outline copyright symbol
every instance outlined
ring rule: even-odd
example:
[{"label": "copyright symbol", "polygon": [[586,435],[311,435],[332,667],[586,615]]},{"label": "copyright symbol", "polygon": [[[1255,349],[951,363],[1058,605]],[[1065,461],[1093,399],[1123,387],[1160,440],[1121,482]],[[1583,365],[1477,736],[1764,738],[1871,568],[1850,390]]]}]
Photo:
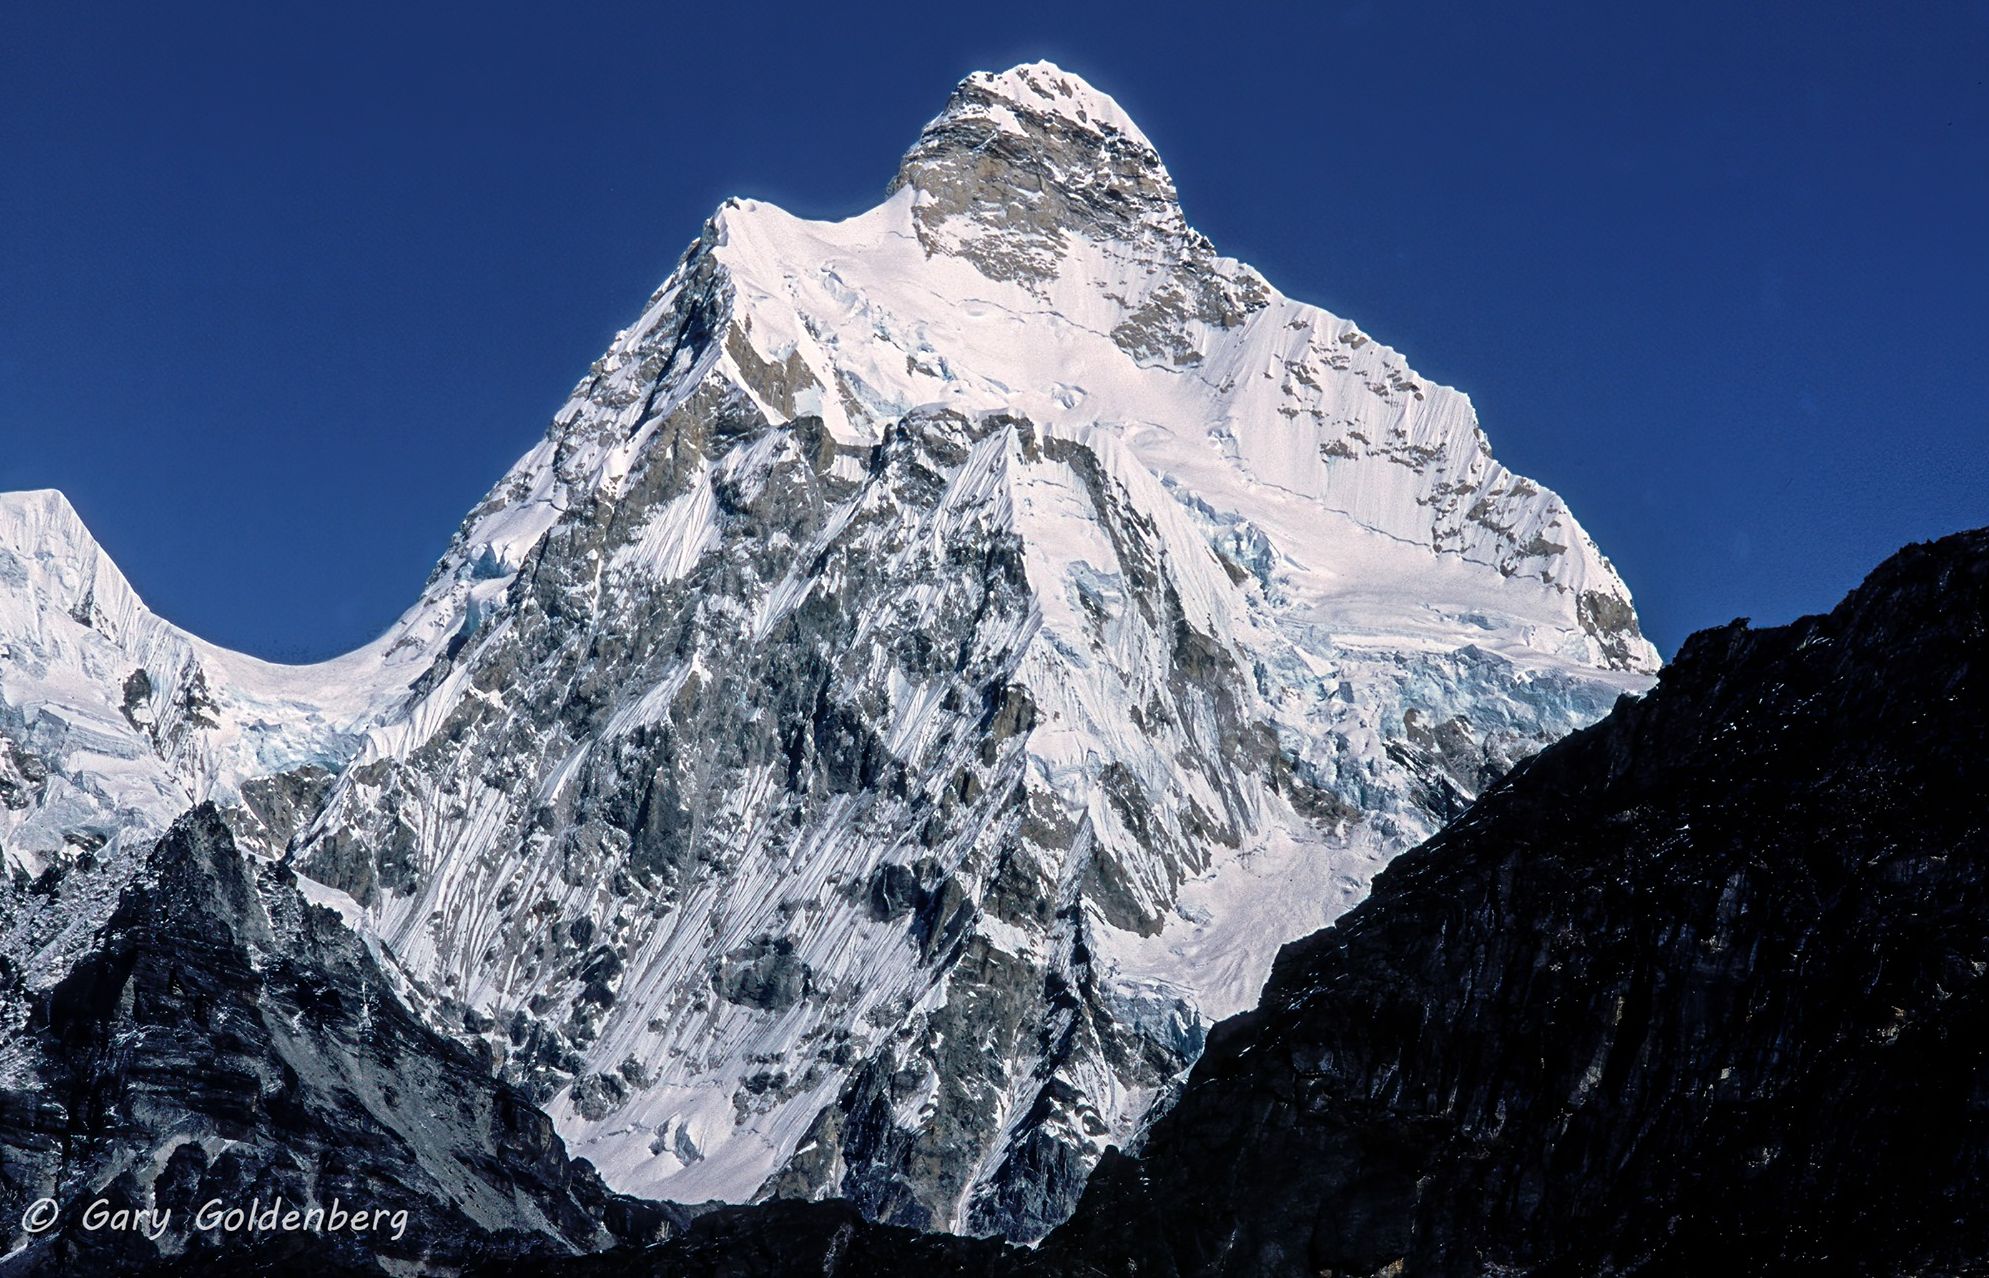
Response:
[{"label": "copyright symbol", "polygon": [[25,1231],[30,1234],[39,1234],[46,1231],[56,1223],[60,1213],[60,1207],[56,1200],[44,1197],[33,1202],[23,1214],[22,1225]]}]

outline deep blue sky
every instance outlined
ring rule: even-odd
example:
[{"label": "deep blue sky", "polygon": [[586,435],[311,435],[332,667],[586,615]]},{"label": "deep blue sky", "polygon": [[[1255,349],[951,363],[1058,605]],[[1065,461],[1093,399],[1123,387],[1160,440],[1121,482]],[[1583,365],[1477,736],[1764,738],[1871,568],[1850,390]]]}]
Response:
[{"label": "deep blue sky", "polygon": [[758,195],[810,216],[848,215],[876,201],[902,150],[964,72],[1049,56],[1116,95],[1163,151],[1193,223],[1290,293],[1355,319],[1430,376],[1471,392],[1500,458],[1560,490],[1630,582],[1650,633],[1668,653],[1689,630],[1744,614],[1769,622],[1826,606],[1899,543],[1989,521],[1989,4],[1601,6],[1357,5],[779,5],[444,7],[7,5],[0,13],[0,488],[62,487],[154,608],[212,640],[284,660],[327,656],[367,640],[409,603],[459,519],[518,455],[725,195]]}]

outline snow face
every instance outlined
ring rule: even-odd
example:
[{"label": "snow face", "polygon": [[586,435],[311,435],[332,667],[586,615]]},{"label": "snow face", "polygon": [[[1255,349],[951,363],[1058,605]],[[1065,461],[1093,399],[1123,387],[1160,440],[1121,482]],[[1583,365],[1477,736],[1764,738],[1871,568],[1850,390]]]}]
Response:
[{"label": "snow face", "polygon": [[[906,190],[872,213],[838,224],[805,223],[763,203],[741,202],[720,212],[718,258],[742,292],[737,344],[751,369],[794,361],[814,386],[840,389],[814,405],[838,439],[867,443],[911,408],[935,402],[967,413],[1002,408],[1041,422],[1080,424],[1111,433],[1208,528],[1248,524],[1277,555],[1274,584],[1322,622],[1357,631],[1371,612],[1381,633],[1399,634],[1406,616],[1427,619],[1433,640],[1488,633],[1581,664],[1650,672],[1655,652],[1634,633],[1598,634],[1583,625],[1579,599],[1590,592],[1627,605],[1627,591],[1559,498],[1496,463],[1465,396],[1418,378],[1394,352],[1319,309],[1287,300],[1235,263],[1217,260],[1218,279],[1254,293],[1256,308],[1231,325],[1172,314],[1154,322],[1172,349],[1156,359],[1126,327],[1144,280],[1130,277],[1111,246],[1068,239],[1061,273],[1048,280],[989,279],[965,257],[928,257],[912,229],[918,200]],[[753,380],[731,355],[728,372]],[[764,404],[776,416],[801,404]]]},{"label": "snow face", "polygon": [[1510,764],[1645,686],[1657,663],[1620,580],[1557,496],[1498,465],[1464,395],[1428,382],[1353,324],[1286,297],[1188,228],[1159,155],[1111,99],[1047,63],[970,77],[914,143],[884,204],[843,223],[806,222],[760,201],[729,201],[524,457],[466,520],[418,602],[379,642],[326,665],[286,670],[210,647],[150,616],[55,494],[0,497],[0,844],[24,877],[59,867],[56,896],[9,897],[6,951],[49,974],[144,843],[189,802],[214,797],[248,846],[295,856],[312,898],[330,902],[393,963],[408,1000],[441,1028],[480,1039],[618,1189],[685,1200],[842,1193],[882,1220],[1035,1237],[1061,1218],[1103,1146],[1128,1140],[1219,1018],[1251,1004],[1278,947],[1344,912],[1391,855],[1423,839]]}]

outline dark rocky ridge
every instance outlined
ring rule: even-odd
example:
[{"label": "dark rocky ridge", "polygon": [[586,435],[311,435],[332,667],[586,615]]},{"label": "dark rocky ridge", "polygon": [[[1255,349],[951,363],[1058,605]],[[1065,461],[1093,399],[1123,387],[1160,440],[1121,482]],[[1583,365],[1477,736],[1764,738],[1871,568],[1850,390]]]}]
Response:
[{"label": "dark rocky ridge", "polygon": [[1651,693],[1525,764],[1452,827],[1384,871],[1368,904],[1283,953],[1258,1011],[1220,1026],[1179,1105],[1151,1130],[1143,1159],[1111,1158],[1092,1179],[1077,1219],[1035,1261],[1049,1272],[1111,1257],[1113,1271],[1149,1274],[1448,1274],[1969,1273],[1989,1268],[1989,1217],[1979,1209],[1989,1172],[1989,598],[1989,530],[1901,551],[1830,614],[1759,632],[1740,623],[1693,637]]},{"label": "dark rocky ridge", "polygon": [[[569,1253],[657,1237],[685,1214],[613,1195],[585,1162],[570,1161],[548,1118],[461,1045],[430,1030],[404,1008],[370,953],[332,912],[305,903],[286,864],[252,864],[238,852],[221,815],[211,804],[190,812],[156,845],[143,878],[127,889],[91,954],[51,990],[17,993],[31,1017],[7,1036],[11,1084],[0,1091],[0,1252],[32,1242],[4,1268],[13,1273],[122,1273],[170,1258],[195,1273],[243,1251],[250,1236],[195,1232],[186,1222],[204,1202],[261,1203],[409,1212],[402,1236],[294,1233],[261,1240],[257,1252],[275,1273],[322,1266],[372,1273],[383,1259],[396,1272],[451,1272],[473,1260],[546,1252]],[[116,1207],[174,1210],[157,1247],[140,1235],[81,1229],[80,1214],[98,1196]],[[22,1233],[23,1210],[44,1195],[65,1207],[58,1227],[30,1241]]]},{"label": "dark rocky ridge", "polygon": [[1449,829],[1386,869],[1369,899],[1333,927],[1286,948],[1258,1010],[1221,1024],[1176,1106],[1150,1129],[1139,1156],[1107,1155],[1072,1220],[1033,1253],[864,1225],[842,1204],[787,1204],[713,1212],[660,1249],[530,1269],[571,1274],[1452,1275],[1989,1274],[1989,1265],[1989,907],[1989,529],[1901,551],[1831,613],[1763,631],[1737,624],[1693,637],[1652,693],[1524,764]]}]

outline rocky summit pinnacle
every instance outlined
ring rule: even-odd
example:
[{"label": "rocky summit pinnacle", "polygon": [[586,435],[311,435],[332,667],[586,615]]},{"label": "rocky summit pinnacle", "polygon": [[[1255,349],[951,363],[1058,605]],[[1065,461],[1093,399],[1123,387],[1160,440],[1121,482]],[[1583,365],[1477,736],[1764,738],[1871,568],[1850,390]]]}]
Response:
[{"label": "rocky summit pinnacle", "polygon": [[[1104,240],[1174,244],[1188,233],[1172,181],[1157,151],[1113,99],[1050,63],[1038,62],[997,75],[977,72],[961,83],[940,115],[928,124],[904,159],[890,191],[910,187],[915,193],[915,221],[929,250],[945,242],[938,229],[950,219],[964,216],[983,232],[969,243],[969,257],[1000,271],[1046,270],[1058,258],[1054,250],[1073,231]],[[1035,252],[1005,261],[994,250],[1020,244]]]},{"label": "rocky summit pinnacle", "polygon": [[757,200],[729,200],[576,388],[543,437],[466,517],[418,600],[375,644],[319,667],[275,667],[184,636],[123,590],[116,626],[77,611],[82,540],[46,545],[34,503],[0,502],[0,842],[14,881],[0,896],[0,941],[28,1001],[72,970],[176,816],[211,801],[242,851],[292,866],[298,891],[368,939],[404,1004],[539,1104],[616,1191],[681,1200],[840,1196],[882,1221],[1034,1239],[1062,1219],[1103,1149],[1129,1140],[1201,1050],[1208,1025],[1252,1003],[1280,945],[1340,916],[1390,857],[1427,837],[1516,762],[1647,686],[1657,665],[1621,579],[1557,495],[1498,463],[1466,397],[1429,381],[1355,324],[1289,298],[1188,228],[1160,157],[1110,99],[1046,63],[967,79],[914,145],[887,200],[842,223],[808,222]]}]

